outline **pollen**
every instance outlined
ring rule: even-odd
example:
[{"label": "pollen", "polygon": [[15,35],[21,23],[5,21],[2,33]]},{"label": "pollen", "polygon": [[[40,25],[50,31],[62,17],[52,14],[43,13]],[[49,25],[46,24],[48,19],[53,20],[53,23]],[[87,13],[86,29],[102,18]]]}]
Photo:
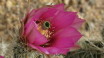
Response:
[{"label": "pollen", "polygon": [[53,32],[48,29],[52,26],[50,26],[50,22],[46,21],[41,21],[37,23],[38,27],[38,29],[37,27],[38,31],[48,39],[50,38]]}]

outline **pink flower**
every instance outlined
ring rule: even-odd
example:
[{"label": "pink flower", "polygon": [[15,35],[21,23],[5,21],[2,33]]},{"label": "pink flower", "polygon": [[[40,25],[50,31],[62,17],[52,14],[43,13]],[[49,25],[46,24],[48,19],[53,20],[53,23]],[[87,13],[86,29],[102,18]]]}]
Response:
[{"label": "pink flower", "polygon": [[5,58],[2,56],[0,56],[0,58]]},{"label": "pink flower", "polygon": [[83,20],[79,18],[78,17],[77,13],[76,12],[72,12],[64,11],[64,4],[57,4],[59,5],[48,6],[43,8],[37,9],[39,10],[34,10],[34,9],[27,14],[26,16],[22,21],[24,28],[23,26],[22,37],[27,40],[28,47],[29,45],[30,47],[46,54],[65,54],[69,51],[71,50],[69,49],[76,46],[76,42],[83,36],[77,31],[77,27],[78,29],[84,21],[85,20]]}]

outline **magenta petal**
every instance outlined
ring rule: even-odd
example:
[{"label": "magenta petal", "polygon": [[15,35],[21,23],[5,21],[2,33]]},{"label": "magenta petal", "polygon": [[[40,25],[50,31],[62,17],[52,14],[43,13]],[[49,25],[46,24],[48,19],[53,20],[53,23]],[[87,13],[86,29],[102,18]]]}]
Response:
[{"label": "magenta petal", "polygon": [[0,58],[4,58],[4,56],[0,56]]},{"label": "magenta petal", "polygon": [[34,27],[37,28],[37,26],[35,22],[33,21],[29,24],[27,25],[29,26],[25,26],[25,34],[24,32],[25,36],[28,36]]},{"label": "magenta petal", "polygon": [[81,27],[82,23],[84,23],[86,21],[79,18],[76,18],[71,26],[78,29],[79,28]]},{"label": "magenta petal", "polygon": [[58,30],[62,28],[66,28],[65,27],[70,25],[71,24],[72,24],[76,17],[77,16],[75,12],[61,12],[55,17],[54,18],[51,22],[54,27],[56,27],[55,30]]},{"label": "magenta petal", "polygon": [[[45,47],[47,48],[39,46],[38,46],[34,44],[29,44],[29,46],[41,52],[43,52],[47,54],[67,54],[67,52],[71,49],[69,48],[75,47],[75,45],[78,40],[82,35],[75,29],[70,27],[70,29],[68,26],[68,28],[60,30],[56,33],[55,34],[53,38],[54,38],[54,41],[50,47]],[[68,30],[70,31],[67,31]]]},{"label": "magenta petal", "polygon": [[37,51],[43,52],[47,54],[50,54],[48,50],[46,48],[39,46],[38,46],[34,44],[29,44],[31,43],[27,44],[34,49],[39,50]]},{"label": "magenta petal", "polygon": [[54,19],[53,18],[57,15],[58,15],[59,11],[60,13],[62,9],[62,13],[64,10],[63,11],[64,7],[64,4],[57,4],[59,5],[54,5],[53,8],[49,8],[47,12],[44,13],[41,17],[42,20],[46,20],[50,21]]},{"label": "magenta petal", "polygon": [[46,36],[44,36],[38,31],[34,22],[31,22],[30,26],[28,26],[30,27],[26,29],[26,34],[29,34],[27,36],[29,43],[33,43],[37,45],[40,45],[46,43],[48,40],[44,37]]},{"label": "magenta petal", "polygon": [[30,11],[28,15],[29,15],[29,18],[33,17],[38,10],[33,9],[33,10]]},{"label": "magenta petal", "polygon": [[51,45],[55,47],[65,48],[69,48],[74,46],[76,42],[80,39],[82,35],[74,28],[70,27],[71,28],[67,27],[69,28],[62,29],[58,31],[55,33],[53,39],[54,37],[54,43]]},{"label": "magenta petal", "polygon": [[60,11],[56,9],[52,8],[51,8],[41,16],[42,21],[43,20],[50,21],[54,20],[53,19]]},{"label": "magenta petal", "polygon": [[36,14],[32,14],[32,17],[28,18],[28,20],[26,24],[26,25],[30,24],[31,21],[35,21],[40,19],[40,16],[48,10],[48,7],[46,7],[44,8],[39,9],[34,13]]},{"label": "magenta petal", "polygon": [[61,48],[53,47],[48,47],[47,50],[48,50],[50,54],[62,54],[66,55],[69,50],[70,49],[65,48]]},{"label": "magenta petal", "polygon": [[22,20],[25,24],[24,25],[29,21],[32,16],[33,18],[33,16],[36,12],[37,10],[34,9],[32,10],[29,12],[28,11],[24,19]]},{"label": "magenta petal", "polygon": [[58,5],[54,5],[53,7],[59,10],[64,10],[64,4],[56,4]]},{"label": "magenta petal", "polygon": [[[48,40],[36,30],[33,30],[29,36],[28,35],[29,43],[34,43],[36,45],[40,45],[45,44]],[[34,33],[35,33],[35,34],[34,35]]]},{"label": "magenta petal", "polygon": [[29,44],[29,46],[41,52],[44,52],[46,54],[53,54],[51,55],[60,54],[65,54],[66,55],[69,50],[69,49],[62,48],[50,47],[45,48],[40,46],[32,45],[34,44]]}]

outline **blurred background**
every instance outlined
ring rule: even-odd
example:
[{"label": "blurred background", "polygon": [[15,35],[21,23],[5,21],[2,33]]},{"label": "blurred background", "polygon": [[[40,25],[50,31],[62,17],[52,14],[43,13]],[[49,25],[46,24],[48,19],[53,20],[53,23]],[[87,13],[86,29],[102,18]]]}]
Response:
[{"label": "blurred background", "polygon": [[33,51],[24,48],[24,47],[20,45],[22,43],[18,42],[19,34],[18,36],[20,25],[21,27],[20,21],[25,15],[27,11],[27,9],[35,9],[48,5],[53,4],[51,5],[63,3],[65,4],[65,9],[68,11],[73,11],[78,12],[79,17],[85,19],[86,21],[83,25],[79,30],[83,35],[83,37],[79,40],[78,44],[81,46],[80,49],[75,50],[71,51],[66,55],[55,55],[51,57],[54,58],[104,58],[104,0],[0,0],[0,55],[5,56],[5,58],[33,58],[37,57],[39,58],[43,57],[43,54],[41,54],[36,51],[32,50]]}]

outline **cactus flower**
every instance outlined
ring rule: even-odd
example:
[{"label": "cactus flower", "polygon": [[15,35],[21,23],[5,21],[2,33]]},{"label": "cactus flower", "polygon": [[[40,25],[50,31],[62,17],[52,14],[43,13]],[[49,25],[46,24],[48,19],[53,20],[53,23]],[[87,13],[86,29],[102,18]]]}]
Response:
[{"label": "cactus flower", "polygon": [[83,20],[82,19],[78,17],[77,12],[73,12],[65,11],[64,8],[64,4],[59,4],[57,5],[48,6],[41,8],[40,8],[36,10],[34,9],[27,13],[27,14],[23,20],[22,21],[23,25],[22,30],[22,39],[26,39],[27,43],[28,46],[41,52],[47,54],[67,54],[67,52],[69,52],[71,48],[75,47],[76,46],[76,42],[83,36],[78,31],[77,29],[81,26],[81,24],[85,21]]}]

